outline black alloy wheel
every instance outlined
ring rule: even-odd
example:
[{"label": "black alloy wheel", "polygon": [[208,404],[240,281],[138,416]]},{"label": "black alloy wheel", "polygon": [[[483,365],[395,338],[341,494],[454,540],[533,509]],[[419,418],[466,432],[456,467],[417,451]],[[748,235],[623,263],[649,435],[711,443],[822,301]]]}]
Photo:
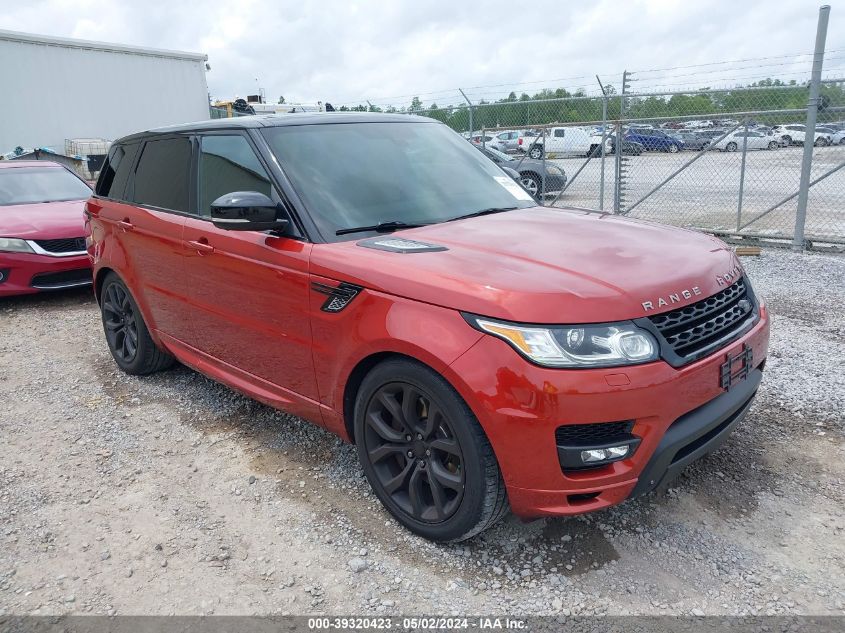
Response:
[{"label": "black alloy wheel", "polygon": [[475,415],[457,391],[436,371],[410,358],[393,358],[381,362],[368,372],[357,391],[354,408],[354,437],[363,471],[374,492],[385,508],[404,527],[425,538],[439,542],[453,542],[467,539],[496,523],[509,509],[503,478],[490,442]]},{"label": "black alloy wheel", "polygon": [[135,359],[138,349],[139,336],[135,312],[127,291],[121,284],[112,283],[108,286],[103,297],[102,309],[104,326],[108,343],[113,354],[121,361],[128,364]]},{"label": "black alloy wheel", "polygon": [[115,272],[108,272],[103,281],[99,296],[102,320],[107,343],[112,356],[119,367],[125,372],[132,375],[144,375],[164,369],[172,365],[175,359],[168,353],[156,345],[151,336],[136,301],[122,279]]},{"label": "black alloy wheel", "polygon": [[465,485],[462,450],[446,416],[434,399],[419,388],[407,383],[393,382],[383,386],[373,395],[366,409],[364,445],[378,482],[397,507],[417,521],[429,523],[445,521],[455,513],[464,495]]}]

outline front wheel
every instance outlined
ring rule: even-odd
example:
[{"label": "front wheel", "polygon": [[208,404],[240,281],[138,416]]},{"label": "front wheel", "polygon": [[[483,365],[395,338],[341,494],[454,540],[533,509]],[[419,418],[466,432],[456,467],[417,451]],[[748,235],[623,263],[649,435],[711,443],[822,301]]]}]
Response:
[{"label": "front wheel", "polygon": [[778,149],[779,145],[776,141],[770,141],[768,145],[768,149],[770,150],[774,150]]},{"label": "front wheel", "polygon": [[527,172],[520,175],[520,184],[536,199],[540,194],[541,187],[539,178],[535,173]]},{"label": "front wheel", "polygon": [[529,157],[532,159],[538,160],[542,159],[544,151],[542,146],[537,145],[533,145],[530,149],[528,153]]},{"label": "front wheel", "polygon": [[817,147],[822,147],[827,145],[828,144],[827,140],[823,137],[819,137],[815,142],[814,145]]},{"label": "front wheel", "polygon": [[124,282],[114,273],[110,271],[104,281],[101,291],[101,315],[108,347],[117,365],[125,372],[132,375],[143,375],[162,370],[172,365],[174,361],[173,357],[157,347],[153,341],[135,300]]},{"label": "front wheel", "polygon": [[731,142],[726,145],[726,150],[729,152],[733,152],[737,151],[738,146],[735,142]]},{"label": "front wheel", "polygon": [[677,153],[679,150],[678,146],[674,144],[670,144],[666,150],[670,153]]},{"label": "front wheel", "polygon": [[787,147],[788,146],[792,144],[792,139],[789,135],[785,135],[781,137],[781,138]]},{"label": "front wheel", "polygon": [[364,379],[356,400],[354,421],[357,450],[364,472],[375,493],[390,513],[405,527],[424,538],[440,542],[466,540],[496,523],[508,510],[504,483],[490,443],[471,410],[457,393],[444,379],[429,368],[409,360],[397,359],[377,365]]}]

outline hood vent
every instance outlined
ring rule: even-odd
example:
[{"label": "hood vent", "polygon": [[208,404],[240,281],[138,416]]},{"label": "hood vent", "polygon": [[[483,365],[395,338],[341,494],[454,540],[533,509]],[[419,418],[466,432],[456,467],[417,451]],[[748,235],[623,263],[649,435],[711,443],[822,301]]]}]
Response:
[{"label": "hood vent", "polygon": [[358,246],[391,252],[402,253],[414,253],[443,251],[448,250],[446,247],[438,245],[396,237],[378,237],[364,240],[357,243]]}]

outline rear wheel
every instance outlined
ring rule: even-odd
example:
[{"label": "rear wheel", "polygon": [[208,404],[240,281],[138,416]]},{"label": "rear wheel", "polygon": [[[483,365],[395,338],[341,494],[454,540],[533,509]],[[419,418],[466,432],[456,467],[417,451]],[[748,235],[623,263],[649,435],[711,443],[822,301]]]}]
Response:
[{"label": "rear wheel", "polygon": [[114,273],[108,273],[101,290],[101,313],[105,334],[110,351],[115,361],[124,372],[134,375],[143,375],[162,370],[172,365],[174,361],[173,357],[157,347],[150,336],[149,331],[135,301],[125,283]]},{"label": "rear wheel", "polygon": [[494,524],[506,513],[508,508],[504,485],[492,447],[471,410],[450,385],[431,369],[409,360],[398,359],[381,363],[367,375],[360,388],[355,405],[355,440],[364,472],[375,493],[391,514],[403,525],[416,534],[435,541],[457,541],[469,538]]},{"label": "rear wheel", "polygon": [[774,150],[778,149],[779,145],[776,141],[770,141],[768,145],[768,149],[770,150]]},{"label": "rear wheel", "polygon": [[789,135],[785,135],[781,137],[783,142],[788,146],[792,144],[792,139]]},{"label": "rear wheel", "polygon": [[814,145],[817,147],[822,147],[828,145],[827,139],[823,137],[819,137],[815,142]]},{"label": "rear wheel", "polygon": [[678,146],[674,144],[670,144],[666,150],[670,153],[677,153],[679,150]]}]

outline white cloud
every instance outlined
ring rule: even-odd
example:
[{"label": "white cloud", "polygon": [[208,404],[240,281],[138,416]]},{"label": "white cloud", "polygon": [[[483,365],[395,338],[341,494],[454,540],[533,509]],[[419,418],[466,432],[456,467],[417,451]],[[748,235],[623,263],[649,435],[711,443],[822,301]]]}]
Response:
[{"label": "white cloud", "polygon": [[[425,103],[459,103],[458,87],[491,86],[467,90],[476,98],[495,99],[511,89],[532,93],[543,87],[568,87],[596,91],[595,74],[618,86],[621,71],[705,64],[719,60],[773,57],[777,59],[671,72],[642,72],[636,75],[638,88],[664,84],[671,88],[753,81],[771,75],[806,81],[810,57],[783,57],[812,51],[818,7],[800,0],[695,2],[675,0],[572,2],[538,0],[528,3],[499,0],[478,3],[432,0],[424,3],[363,0],[308,2],[285,0],[281,2],[215,0],[193,3],[153,0],[142,2],[110,0],[37,0],[26,3],[5,3],[0,28],[207,53],[212,69],[207,78],[212,95],[228,98],[254,92],[257,78],[271,100],[283,95],[290,101],[373,102],[404,105],[417,93]],[[845,2],[834,2],[831,16],[827,50],[845,49]],[[827,68],[840,77],[845,70],[845,51],[830,54]]]}]

